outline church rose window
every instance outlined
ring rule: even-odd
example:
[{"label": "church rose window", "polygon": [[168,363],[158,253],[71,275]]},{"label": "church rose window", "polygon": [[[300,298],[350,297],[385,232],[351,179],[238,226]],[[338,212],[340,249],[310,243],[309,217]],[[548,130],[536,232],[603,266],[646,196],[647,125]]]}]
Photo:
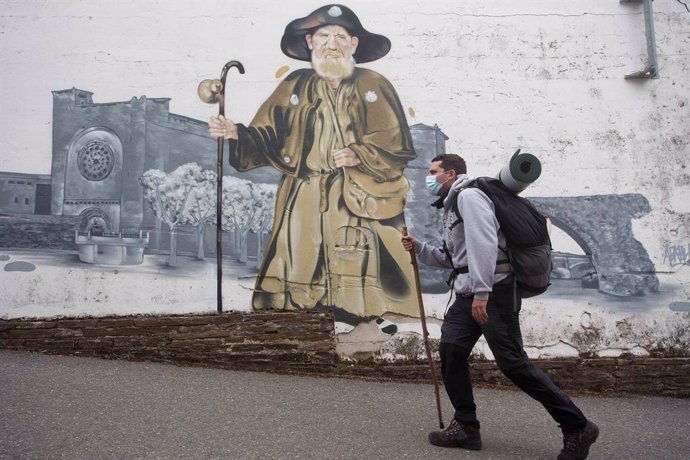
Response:
[{"label": "church rose window", "polygon": [[79,150],[78,155],[77,162],[80,173],[87,179],[93,181],[100,181],[108,177],[114,165],[115,157],[113,150],[107,143],[100,141],[91,141],[85,145]]}]

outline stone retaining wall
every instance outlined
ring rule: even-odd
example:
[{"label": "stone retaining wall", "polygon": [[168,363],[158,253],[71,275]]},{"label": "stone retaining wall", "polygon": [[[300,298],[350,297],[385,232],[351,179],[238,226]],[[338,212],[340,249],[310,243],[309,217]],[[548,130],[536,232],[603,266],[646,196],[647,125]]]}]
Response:
[{"label": "stone retaining wall", "polygon": [[221,315],[147,316],[37,320],[0,320],[0,348],[5,348],[69,354],[206,365],[233,369],[299,373],[333,374],[337,363],[332,316],[324,313],[271,313],[226,313]]},{"label": "stone retaining wall", "polygon": [[[580,359],[549,359],[531,360],[534,364],[547,374],[560,387],[569,392],[584,394],[636,394],[652,396],[690,397],[690,358],[610,358]],[[429,366],[425,363],[341,363],[338,368],[338,375],[378,380],[406,381],[418,383],[430,382]],[[480,387],[515,389],[514,385],[502,374],[493,361],[475,361],[470,364],[473,384]],[[436,363],[437,372],[440,373],[440,363]]]},{"label": "stone retaining wall", "polygon": [[[21,350],[139,360],[161,361],[241,370],[348,377],[409,382],[430,382],[429,366],[424,362],[412,361],[388,363],[373,360],[354,362],[339,361],[336,349],[332,314],[317,312],[263,312],[241,313],[232,312],[219,315],[180,315],[92,318],[24,319],[0,320],[0,348]],[[631,358],[535,360],[535,364],[566,390],[579,392],[643,394],[661,396],[690,397],[690,358]],[[476,361],[471,364],[473,380],[478,386],[512,387],[493,362]]]}]

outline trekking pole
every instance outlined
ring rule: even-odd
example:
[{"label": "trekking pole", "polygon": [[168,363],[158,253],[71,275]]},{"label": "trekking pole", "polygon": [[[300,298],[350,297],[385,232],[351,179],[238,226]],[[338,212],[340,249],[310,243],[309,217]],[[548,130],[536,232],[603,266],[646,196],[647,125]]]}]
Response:
[{"label": "trekking pole", "polygon": [[[216,234],[217,276],[217,312],[221,314],[223,310],[222,301],[222,195],[223,159],[224,138],[220,136],[217,140],[217,173]],[[219,103],[219,116],[225,116],[225,83],[228,70],[233,67],[237,68],[240,74],[245,73],[242,63],[233,60],[226,63],[222,70],[220,80],[214,80],[208,79],[201,82],[198,88],[198,94],[201,100],[207,103]]]},{"label": "trekking pole", "polygon": [[[415,282],[421,322],[423,334],[423,339],[426,353],[430,368],[431,376],[434,387],[436,405],[439,423],[439,427],[443,430],[444,426],[441,408],[439,389],[435,365],[432,356],[428,336],[429,336],[426,324],[426,316],[422,296],[417,262],[414,247],[409,251],[414,273]],[[403,236],[408,236],[407,227],[403,227],[402,232]]]}]

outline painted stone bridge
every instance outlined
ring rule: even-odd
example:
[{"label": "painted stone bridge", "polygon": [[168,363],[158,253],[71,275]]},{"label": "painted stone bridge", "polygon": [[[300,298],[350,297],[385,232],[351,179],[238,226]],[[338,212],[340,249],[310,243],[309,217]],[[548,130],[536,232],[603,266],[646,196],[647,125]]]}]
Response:
[{"label": "painted stone bridge", "polygon": [[658,292],[659,284],[655,268],[642,244],[634,238],[632,227],[632,220],[642,217],[651,211],[648,200],[641,194],[625,194],[621,195],[603,195],[576,197],[551,197],[529,198],[539,210],[550,217],[554,225],[561,229],[578,243],[586,255],[590,257],[599,277],[599,290],[608,294],[619,296],[637,296]]}]

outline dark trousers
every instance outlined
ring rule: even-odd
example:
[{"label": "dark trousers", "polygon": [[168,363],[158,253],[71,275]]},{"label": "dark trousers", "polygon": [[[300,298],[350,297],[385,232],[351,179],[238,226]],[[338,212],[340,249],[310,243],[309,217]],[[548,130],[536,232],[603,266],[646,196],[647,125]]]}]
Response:
[{"label": "dark trousers", "polygon": [[530,362],[523,348],[519,319],[520,301],[518,296],[516,306],[513,295],[514,285],[511,276],[508,280],[495,284],[487,305],[488,321],[481,325],[475,321],[471,314],[473,297],[458,296],[447,312],[442,327],[440,350],[443,380],[446,391],[455,409],[455,419],[466,422],[477,422],[476,410],[470,376],[468,358],[472,349],[482,334],[493,354],[498,367],[517,387],[542,404],[557,423],[580,428],[585,426],[586,418],[565,393],[560,389],[541,371]]}]

